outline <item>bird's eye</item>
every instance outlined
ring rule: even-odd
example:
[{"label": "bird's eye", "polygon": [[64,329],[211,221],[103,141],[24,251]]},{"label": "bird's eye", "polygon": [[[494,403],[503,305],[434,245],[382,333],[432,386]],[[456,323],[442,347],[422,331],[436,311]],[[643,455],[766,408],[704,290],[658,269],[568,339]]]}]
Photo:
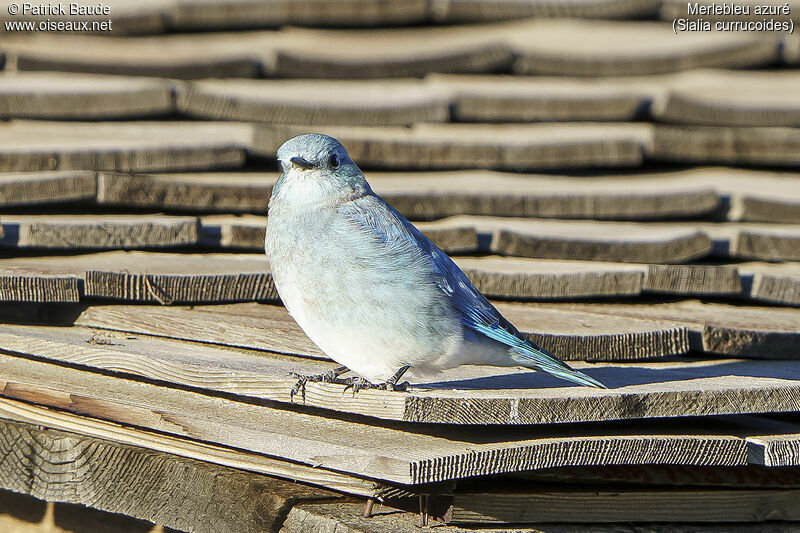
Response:
[{"label": "bird's eye", "polygon": [[339,160],[338,155],[334,154],[332,155],[331,155],[329,159],[329,163],[330,167],[335,169],[339,167]]}]

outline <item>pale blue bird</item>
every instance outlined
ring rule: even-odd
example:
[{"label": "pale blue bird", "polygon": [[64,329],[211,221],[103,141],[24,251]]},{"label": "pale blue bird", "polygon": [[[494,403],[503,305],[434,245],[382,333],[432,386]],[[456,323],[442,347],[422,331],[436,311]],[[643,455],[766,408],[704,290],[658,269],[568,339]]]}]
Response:
[{"label": "pale blue bird", "polygon": [[[355,390],[367,387],[396,388],[398,380],[409,367],[415,374],[426,375],[462,365],[520,366],[544,372],[581,385],[605,388],[599,381],[573,369],[542,348],[525,339],[473,285],[454,262],[400,214],[372,191],[364,176],[337,139],[321,134],[307,134],[290,139],[276,152],[283,171],[271,194],[265,246],[276,288],[289,313],[313,342],[341,367],[320,376],[299,376],[293,393],[305,390],[306,381],[328,381],[352,384]],[[337,377],[349,370],[360,377],[348,380]]]}]

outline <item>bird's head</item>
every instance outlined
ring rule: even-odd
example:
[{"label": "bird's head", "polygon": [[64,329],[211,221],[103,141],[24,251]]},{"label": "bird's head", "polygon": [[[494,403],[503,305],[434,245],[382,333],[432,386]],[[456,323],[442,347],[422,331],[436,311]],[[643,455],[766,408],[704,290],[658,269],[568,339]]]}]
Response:
[{"label": "bird's head", "polygon": [[343,145],[336,139],[327,135],[314,133],[297,136],[285,142],[277,151],[277,157],[282,170],[281,176],[273,189],[272,201],[278,200],[283,203],[296,205],[326,203],[335,204],[361,196],[370,190],[362,172],[350,158]]}]

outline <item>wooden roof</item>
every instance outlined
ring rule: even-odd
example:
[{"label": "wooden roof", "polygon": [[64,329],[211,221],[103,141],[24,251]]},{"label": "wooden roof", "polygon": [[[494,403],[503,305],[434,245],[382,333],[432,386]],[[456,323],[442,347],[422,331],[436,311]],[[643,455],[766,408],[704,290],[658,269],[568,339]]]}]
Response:
[{"label": "wooden roof", "polygon": [[[800,173],[800,38],[780,32],[673,32],[672,19],[686,17],[686,4],[668,0],[318,0],[174,0],[113,3],[114,32],[90,34],[4,32],[0,46],[0,325],[0,489],[91,506],[187,531],[360,531],[408,531],[409,513],[363,520],[347,494],[414,508],[451,524],[524,524],[551,522],[569,525],[638,522],[736,522],[726,532],[800,522]],[[431,378],[414,378],[408,391],[363,390],[354,395],[339,384],[313,383],[293,397],[291,373],[319,373],[335,366],[282,308],[263,249],[268,200],[277,176],[275,149],[292,136],[314,130],[339,137],[379,193],[451,256],[478,288],[527,336],[610,388],[589,390],[521,369],[465,367]],[[797,22],[796,1],[781,20]]]}]

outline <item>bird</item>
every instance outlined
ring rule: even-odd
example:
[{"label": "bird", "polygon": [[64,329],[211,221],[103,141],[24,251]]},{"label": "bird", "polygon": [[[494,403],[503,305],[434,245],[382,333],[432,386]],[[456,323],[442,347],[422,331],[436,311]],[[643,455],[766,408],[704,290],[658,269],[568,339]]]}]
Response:
[{"label": "bird", "polygon": [[[574,369],[525,337],[476,289],[459,267],[415,226],[373,191],[362,172],[339,141],[325,134],[314,133],[295,136],[278,148],[277,157],[282,173],[274,185],[268,205],[265,250],[278,294],[294,321],[323,352],[341,366],[320,375],[293,374],[298,380],[291,392],[305,394],[305,383],[323,381],[348,384],[354,393],[363,388],[401,389],[400,379],[409,368],[417,376],[428,376],[462,365],[516,366],[543,372],[579,385],[606,388],[601,382]],[[356,375],[352,378],[339,378],[349,371]]]}]

